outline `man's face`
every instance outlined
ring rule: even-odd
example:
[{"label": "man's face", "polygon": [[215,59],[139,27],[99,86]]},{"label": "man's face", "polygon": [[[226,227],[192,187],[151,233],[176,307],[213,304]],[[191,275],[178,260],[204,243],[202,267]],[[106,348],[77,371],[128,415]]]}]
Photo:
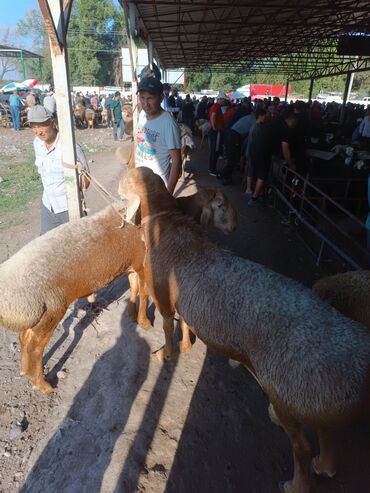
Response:
[{"label": "man's face", "polygon": [[30,125],[33,132],[38,138],[44,142],[49,142],[55,136],[56,132],[56,130],[54,124],[52,120],[48,120],[47,122],[41,123],[31,123]]},{"label": "man's face", "polygon": [[161,101],[162,103],[163,95],[161,94],[153,94],[146,91],[140,91],[139,95],[139,99],[142,107],[145,113],[150,116],[150,115],[154,115],[158,113],[160,109]]}]

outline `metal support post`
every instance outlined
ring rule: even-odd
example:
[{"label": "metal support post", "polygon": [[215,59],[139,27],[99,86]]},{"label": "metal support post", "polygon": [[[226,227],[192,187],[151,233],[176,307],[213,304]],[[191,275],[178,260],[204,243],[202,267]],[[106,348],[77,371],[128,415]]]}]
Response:
[{"label": "metal support post", "polygon": [[67,0],[63,2],[59,0],[39,0],[40,9],[44,18],[47,31],[49,36],[55,92],[62,152],[62,157],[64,169],[65,183],[68,205],[69,221],[79,219],[82,214],[81,196],[79,188],[79,183],[77,169],[75,168],[76,162],[76,154],[74,130],[72,116],[72,110],[68,72],[67,44],[66,40],[70,11],[73,0]]},{"label": "metal support post", "polygon": [[20,57],[22,70],[23,76],[23,80],[26,80],[27,77],[26,76],[25,62],[24,57],[23,50],[20,50]]},{"label": "metal support post", "polygon": [[153,47],[152,42],[149,37],[148,42],[147,48],[148,52],[148,62],[150,70],[153,71]]},{"label": "metal support post", "polygon": [[288,98],[289,84],[289,80],[287,80],[285,94],[285,101],[286,103]]},{"label": "metal support post", "polygon": [[41,58],[39,58],[39,78],[42,85],[44,83],[43,76],[43,72]]},{"label": "metal support post", "polygon": [[349,98],[350,91],[352,86],[354,73],[348,72],[347,75],[346,79],[344,92],[343,97],[343,101],[340,114],[339,124],[341,125],[344,123],[346,111],[346,105]]},{"label": "metal support post", "polygon": [[314,78],[311,78],[310,83],[308,99],[308,101],[312,101],[313,90],[314,82]]}]

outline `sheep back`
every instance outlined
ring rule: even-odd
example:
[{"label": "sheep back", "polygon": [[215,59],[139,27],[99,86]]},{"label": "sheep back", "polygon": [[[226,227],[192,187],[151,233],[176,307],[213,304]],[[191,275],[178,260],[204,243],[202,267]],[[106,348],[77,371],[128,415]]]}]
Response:
[{"label": "sheep back", "polygon": [[322,299],[348,317],[361,323],[370,328],[370,271],[352,271],[321,279],[314,284],[313,289]]},{"label": "sheep back", "polygon": [[62,306],[66,307],[76,299],[86,296],[107,285],[114,279],[128,270],[130,266],[134,268],[142,265],[144,254],[144,247],[138,228],[127,223],[120,229],[121,219],[117,212],[117,207],[109,206],[102,211],[90,217],[65,224],[33,240],[0,266],[0,325],[13,330],[20,331],[33,326],[45,310],[52,310]]},{"label": "sheep back", "polygon": [[365,409],[370,409],[370,334],[365,327],[348,319],[323,302],[310,290],[296,282],[255,263],[232,255],[215,247],[195,225],[189,223],[181,214],[173,213],[152,221],[144,228],[147,246],[146,269],[151,271],[152,295],[160,297],[164,288],[176,297],[175,304],[179,313],[201,339],[208,344],[222,349],[227,353],[240,356],[251,362],[258,380],[271,400],[303,422],[314,424],[344,420]]}]

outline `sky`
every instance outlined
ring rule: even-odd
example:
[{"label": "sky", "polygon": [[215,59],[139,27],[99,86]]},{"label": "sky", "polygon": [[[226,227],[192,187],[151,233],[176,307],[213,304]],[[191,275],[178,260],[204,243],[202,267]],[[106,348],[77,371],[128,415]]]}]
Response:
[{"label": "sky", "polygon": [[4,25],[8,25],[12,27],[15,27],[19,19],[21,19],[30,8],[39,8],[38,1],[36,0],[19,0],[13,4],[15,5],[13,7],[11,2],[7,2],[7,8],[1,8],[0,24]]}]

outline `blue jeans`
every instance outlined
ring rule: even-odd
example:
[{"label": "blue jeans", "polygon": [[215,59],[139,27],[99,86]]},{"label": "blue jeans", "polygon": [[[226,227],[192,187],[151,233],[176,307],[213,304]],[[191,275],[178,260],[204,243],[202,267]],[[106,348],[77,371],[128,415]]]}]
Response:
[{"label": "blue jeans", "polygon": [[113,128],[112,126],[113,132],[113,137],[116,142],[117,140],[117,129],[119,126],[120,130],[120,140],[123,140],[124,131],[125,125],[125,123],[122,118],[119,120],[115,120],[117,121],[113,122]]},{"label": "blue jeans", "polygon": [[20,110],[19,106],[10,105],[10,110],[13,123],[13,128],[19,130],[20,128]]}]

